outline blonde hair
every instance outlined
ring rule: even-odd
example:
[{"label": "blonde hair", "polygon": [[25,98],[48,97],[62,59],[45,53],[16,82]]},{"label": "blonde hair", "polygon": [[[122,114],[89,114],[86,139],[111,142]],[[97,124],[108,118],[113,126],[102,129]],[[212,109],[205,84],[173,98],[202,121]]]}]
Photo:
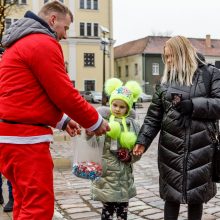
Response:
[{"label": "blonde hair", "polygon": [[71,11],[70,11],[68,7],[67,7],[63,4],[58,1],[54,1],[50,2],[44,5],[41,9],[38,14],[40,16],[38,17],[44,18],[52,12],[55,12],[59,14],[64,15],[64,16],[69,15],[71,19],[71,22],[73,22],[73,15]]},{"label": "blonde hair", "polygon": [[[196,50],[193,46],[188,39],[182,36],[176,36],[171,38],[165,43],[163,56],[163,60],[165,64],[164,73],[162,79],[162,83],[170,83],[174,82],[179,84],[181,85],[185,85],[189,86],[193,84],[192,83],[193,76],[197,68],[198,64],[197,60],[198,58],[196,51]],[[171,62],[170,66],[167,62],[167,58],[165,55],[165,49],[166,47],[170,50]]]}]

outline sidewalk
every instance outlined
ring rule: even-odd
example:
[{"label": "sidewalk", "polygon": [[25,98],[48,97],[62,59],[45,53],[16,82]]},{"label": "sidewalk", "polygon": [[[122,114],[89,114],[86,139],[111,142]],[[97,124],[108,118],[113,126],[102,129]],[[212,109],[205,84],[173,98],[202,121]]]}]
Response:
[{"label": "sidewalk", "polygon": [[[92,201],[90,198],[90,181],[78,178],[72,175],[71,168],[72,150],[69,137],[63,132],[56,131],[54,137],[55,141],[51,146],[51,151],[55,166],[54,173],[55,208],[55,212],[53,220],[68,220],[72,219],[77,220],[100,220],[100,215],[102,204],[99,202]],[[137,196],[131,199],[129,203],[129,215],[128,220],[141,220],[145,219],[152,220],[163,220],[163,210],[164,202],[159,198],[157,159],[157,148],[158,138],[156,138],[147,152],[143,156],[141,160],[134,165],[134,169],[135,181],[137,189]],[[203,220],[220,220],[220,193],[219,190],[217,196],[204,205],[204,211]],[[142,122],[147,110],[147,106],[144,102],[144,108],[139,108],[136,110],[138,114],[138,119],[142,124]],[[180,212],[179,220],[187,220],[186,210],[186,206],[182,204]],[[0,220],[8,220],[12,219],[10,216],[2,212],[2,208],[0,205]]]}]

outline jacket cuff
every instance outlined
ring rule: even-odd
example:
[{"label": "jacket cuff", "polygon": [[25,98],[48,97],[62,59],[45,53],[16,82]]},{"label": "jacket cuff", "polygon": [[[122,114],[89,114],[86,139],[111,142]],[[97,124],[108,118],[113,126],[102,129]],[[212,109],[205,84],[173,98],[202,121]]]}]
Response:
[{"label": "jacket cuff", "polygon": [[72,118],[68,117],[67,118],[64,122],[62,128],[63,131],[66,129],[67,125],[71,119]]},{"label": "jacket cuff", "polygon": [[[70,118],[65,114],[63,114],[63,116],[61,120],[56,124],[56,128],[60,130],[64,129],[63,128],[63,126],[65,122],[67,119],[68,118]],[[66,124],[67,126],[68,121]]]},{"label": "jacket cuff", "polygon": [[92,126],[88,128],[85,129],[89,131],[91,131],[89,132],[94,131],[98,128],[99,128],[99,127],[101,124],[103,120],[102,116],[98,113],[98,119],[96,123]]}]

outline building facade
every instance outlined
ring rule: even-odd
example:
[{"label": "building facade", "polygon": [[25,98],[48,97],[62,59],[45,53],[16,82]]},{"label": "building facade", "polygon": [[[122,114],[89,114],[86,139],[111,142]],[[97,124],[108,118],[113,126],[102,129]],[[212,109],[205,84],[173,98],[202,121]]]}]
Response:
[{"label": "building facade", "polygon": [[[114,75],[113,42],[112,11],[112,0],[59,0],[69,7],[74,16],[74,22],[72,23],[68,32],[68,39],[60,41],[63,49],[65,62],[67,71],[72,82],[78,90],[87,91],[91,90],[98,91],[103,91],[103,81],[113,76]],[[7,28],[18,19],[23,17],[24,13],[28,10],[30,10],[37,14],[41,7],[48,2],[53,0],[19,0],[19,4],[10,11],[6,18],[6,28]]]},{"label": "building facade", "polygon": [[[149,94],[153,94],[154,92],[155,85],[160,82],[161,77],[163,73],[164,68],[164,64],[162,60],[163,48],[166,41],[171,37],[153,36],[149,36],[144,38],[128,42],[124,44],[118,46],[114,48],[114,58],[115,60],[114,65],[116,76],[121,79],[125,82],[132,79],[137,80],[142,86],[145,93]],[[211,39],[210,35],[207,35],[205,39],[193,38],[188,38],[197,50],[205,56],[207,62],[217,66],[217,68],[220,68],[220,39]]]}]

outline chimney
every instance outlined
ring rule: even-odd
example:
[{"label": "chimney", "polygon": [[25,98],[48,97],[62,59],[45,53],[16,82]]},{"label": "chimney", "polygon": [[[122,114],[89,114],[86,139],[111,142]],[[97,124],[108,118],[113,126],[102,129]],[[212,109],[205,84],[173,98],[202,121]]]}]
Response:
[{"label": "chimney", "polygon": [[208,35],[206,35],[205,44],[207,48],[211,48],[211,37],[208,33]]}]

